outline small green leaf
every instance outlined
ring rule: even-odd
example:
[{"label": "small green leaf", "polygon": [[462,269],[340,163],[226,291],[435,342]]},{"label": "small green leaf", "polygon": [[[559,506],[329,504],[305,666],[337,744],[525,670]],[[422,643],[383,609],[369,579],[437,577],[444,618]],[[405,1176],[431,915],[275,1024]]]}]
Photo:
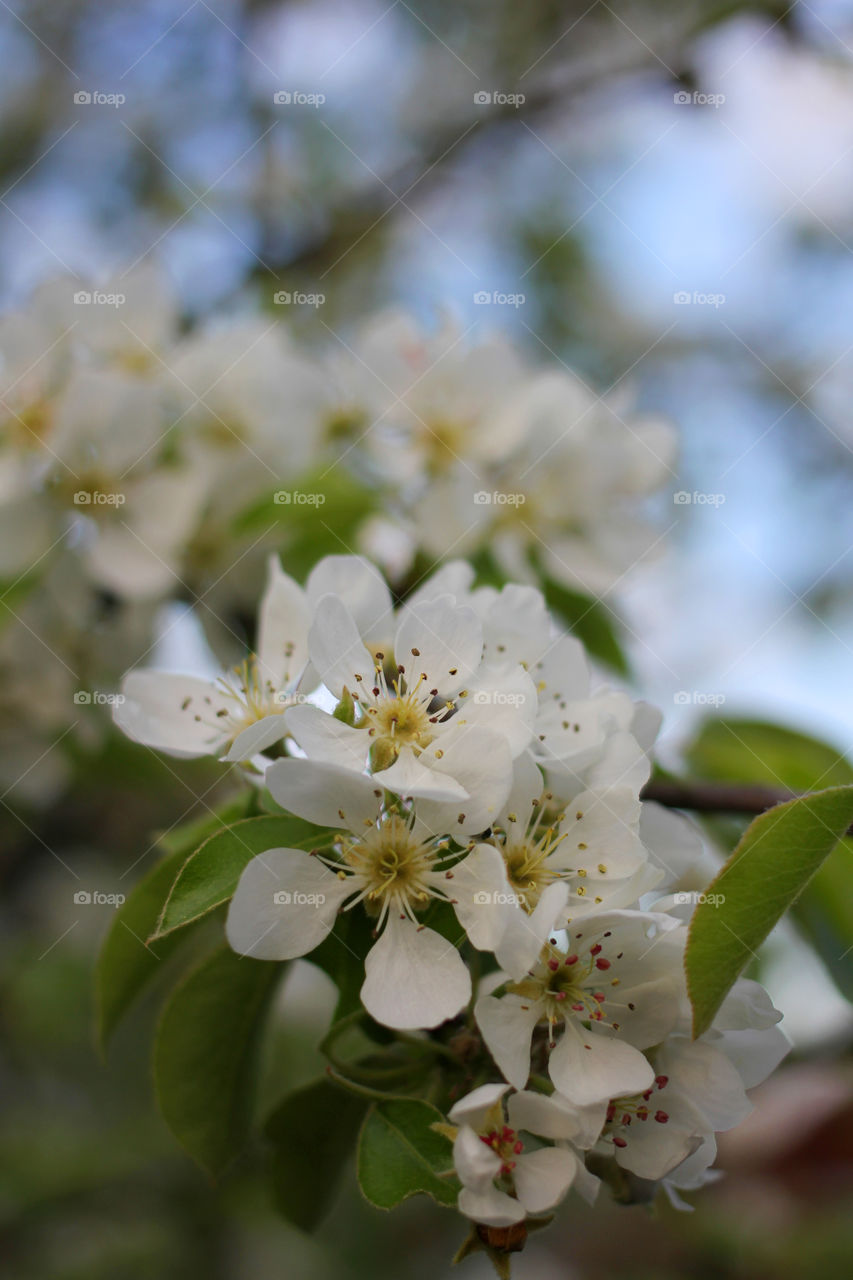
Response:
[{"label": "small green leaf", "polygon": [[[761,782],[803,792],[853,784],[853,766],[834,745],[774,723],[729,717],[706,719],[686,756],[694,772],[700,777],[737,782]],[[841,992],[853,1001],[853,966],[850,962],[853,934],[853,840],[843,840],[827,858],[793,908],[793,918],[820,957]]]},{"label": "small green leaf", "polygon": [[685,960],[689,993],[694,1013],[694,1037],[707,1030],[734,981],[786,910],[791,906],[853,821],[853,786],[832,788],[779,805],[755,819],[696,909],[690,927]]},{"label": "small green leaf", "polygon": [[154,936],[160,939],[199,920],[229,900],[233,895],[243,870],[254,857],[276,847],[314,848],[328,841],[329,833],[293,816],[284,815],[244,819],[209,836],[181,867],[164,907]]},{"label": "small green leaf", "polygon": [[248,1134],[253,1070],[260,1029],[273,986],[284,970],[282,965],[240,957],[224,946],[190,972],[175,988],[163,1012],[156,1034],[153,1063],[155,1086],[162,1115],[179,1142],[209,1173],[216,1174],[236,1155]]},{"label": "small green leaf", "polygon": [[176,948],[183,939],[177,935],[159,942],[154,946],[148,944],[185,855],[179,850],[160,861],[133,889],[116,913],[101,949],[96,968],[96,990],[98,1041],[103,1052],[122,1017],[138,995],[159,970],[163,962]]},{"label": "small green leaf", "polygon": [[321,1079],[288,1095],[270,1116],[265,1126],[265,1133],[274,1145],[272,1160],[272,1179],[275,1199],[278,1209],[287,1220],[302,1230],[311,1231],[317,1227],[330,1208],[348,1157],[354,1149],[360,1126],[369,1103],[367,1099],[335,1086],[328,1079]]},{"label": "small green leaf", "polygon": [[452,1147],[447,1138],[431,1128],[432,1124],[444,1122],[442,1114],[429,1103],[415,1099],[397,1099],[378,1102],[372,1106],[362,1127],[358,1156],[358,1179],[365,1198],[377,1208],[390,1209],[411,1196],[420,1193],[428,1194],[443,1206],[455,1206],[459,1191],[459,1182],[453,1175]]}]

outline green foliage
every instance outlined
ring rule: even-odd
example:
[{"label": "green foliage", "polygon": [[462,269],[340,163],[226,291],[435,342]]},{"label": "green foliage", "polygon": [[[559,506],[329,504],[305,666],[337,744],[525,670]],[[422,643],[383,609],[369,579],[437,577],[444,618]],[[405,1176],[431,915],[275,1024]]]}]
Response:
[{"label": "green foliage", "polygon": [[153,1071],[160,1111],[178,1141],[210,1174],[218,1174],[239,1151],[248,1133],[255,1055],[264,1014],[275,983],[285,966],[240,957],[224,946],[192,970],[176,987],[162,1013],[154,1046]]},{"label": "green foliage", "polygon": [[279,847],[312,848],[322,844],[329,834],[299,818],[288,816],[262,816],[245,819],[210,835],[182,866],[162,909],[155,936],[163,937],[198,921],[232,898],[243,870],[254,857],[270,849]]},{"label": "green foliage", "polygon": [[444,1121],[441,1113],[429,1103],[419,1100],[402,1098],[374,1103],[367,1115],[360,1136],[358,1156],[358,1179],[365,1198],[377,1208],[390,1209],[415,1194],[426,1193],[443,1206],[455,1206],[460,1184],[453,1175],[452,1148],[449,1139],[431,1127]]},{"label": "green foliage", "polygon": [[853,786],[833,788],[774,807],[754,821],[696,909],[690,927],[685,963],[690,997],[694,1013],[694,1035],[701,1035],[710,1025],[725,996],[751,956],[838,843],[853,820]]},{"label": "green foliage", "polygon": [[98,958],[96,969],[96,989],[98,1040],[103,1052],[120,1021],[135,999],[159,971],[163,962],[175,950],[182,940],[177,934],[151,945],[148,940],[155,929],[166,898],[185,857],[183,851],[179,850],[162,860],[137,884],[116,913]]},{"label": "green foliage", "polygon": [[367,1099],[337,1087],[326,1079],[321,1079],[288,1095],[270,1116],[265,1126],[265,1133],[273,1145],[272,1180],[276,1204],[283,1217],[304,1231],[312,1231],[318,1226],[330,1208],[349,1157],[354,1149],[360,1126],[369,1103]]},{"label": "green foliage", "polygon": [[[736,782],[760,782],[800,791],[853,784],[853,767],[833,745],[782,726],[752,719],[707,719],[686,755],[693,772],[706,778]],[[853,839],[841,841],[818,870],[793,908],[793,917],[816,950],[841,992],[853,1001],[853,967],[848,960],[853,942]]]}]

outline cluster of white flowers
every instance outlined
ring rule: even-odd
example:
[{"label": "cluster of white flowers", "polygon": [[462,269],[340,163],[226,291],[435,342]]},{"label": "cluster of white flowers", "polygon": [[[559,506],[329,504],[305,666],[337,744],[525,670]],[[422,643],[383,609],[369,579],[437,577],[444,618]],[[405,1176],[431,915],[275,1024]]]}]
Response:
[{"label": "cluster of white flowers", "polygon": [[[449,1111],[462,1213],[487,1226],[504,1227],[554,1206],[573,1184],[589,1199],[598,1185],[583,1155],[607,1156],[639,1179],[663,1183],[674,1196],[705,1181],[715,1156],[714,1134],[737,1123],[749,1108],[745,1091],[771,1071],[787,1050],[777,1014],[759,985],[742,979],[727,998],[710,1032],[693,1042],[683,968],[686,925],[674,891],[701,854],[701,841],[686,819],[640,800],[658,724],[657,713],[614,688],[594,688],[583,647],[556,628],[536,587],[475,588],[469,564],[450,561],[396,607],[381,573],[359,556],[321,560],[302,589],[273,558],[260,611],[257,650],[238,670],[215,680],[150,671],[130,673],[115,720],[134,739],[177,755],[213,754],[240,767],[286,811],[320,828],[315,849],[272,848],[247,864],[229,908],[226,936],[237,953],[273,961],[308,956],[330,933],[341,910],[366,909],[376,938],[366,957],[361,1001],[373,1020],[406,1032],[432,1030],[468,1009],[495,1065],[493,1075]],[[454,942],[429,923],[442,903],[458,924]],[[467,959],[476,951],[495,958],[475,982]]]},{"label": "cluster of white flowers", "polygon": [[[656,539],[639,515],[642,501],[666,477],[675,447],[670,427],[632,415],[627,404],[597,397],[569,372],[546,372],[528,365],[507,341],[490,335],[475,341],[449,321],[427,334],[404,312],[384,312],[321,344],[297,343],[279,308],[271,316],[249,302],[240,313],[187,324],[176,292],[160,269],[144,263],[94,289],[67,275],[43,283],[23,306],[0,317],[0,585],[5,623],[0,639],[0,673],[13,691],[33,680],[56,696],[41,698],[39,722],[21,730],[12,697],[7,720],[17,748],[0,759],[0,778],[39,791],[48,765],[62,771],[54,748],[82,691],[112,689],[121,671],[147,654],[158,636],[158,608],[172,600],[197,602],[218,620],[217,651],[226,658],[260,588],[267,554],[320,538],[323,550],[351,550],[374,557],[397,582],[417,572],[421,561],[450,554],[488,554],[497,572],[535,583],[544,574],[579,592],[608,590]],[[81,716],[93,738],[105,721]]]}]

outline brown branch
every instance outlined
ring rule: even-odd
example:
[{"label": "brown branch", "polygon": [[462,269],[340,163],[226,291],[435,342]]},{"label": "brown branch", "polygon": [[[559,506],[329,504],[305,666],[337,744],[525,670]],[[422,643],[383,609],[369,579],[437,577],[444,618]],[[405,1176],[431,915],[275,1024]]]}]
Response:
[{"label": "brown branch", "polygon": [[[666,778],[653,778],[642,790],[641,799],[655,801],[667,807],[686,809],[693,812],[756,816],[779,804],[805,794],[781,787],[764,784],[723,782],[704,780],[682,780]],[[852,826],[847,835],[853,835]]]}]

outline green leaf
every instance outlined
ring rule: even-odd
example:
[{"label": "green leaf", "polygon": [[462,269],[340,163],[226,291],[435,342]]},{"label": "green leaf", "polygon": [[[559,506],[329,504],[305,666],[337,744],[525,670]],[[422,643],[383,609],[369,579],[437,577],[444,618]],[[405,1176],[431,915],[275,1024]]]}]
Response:
[{"label": "green leaf", "polygon": [[102,946],[96,966],[96,990],[98,1041],[103,1052],[122,1017],[138,995],[160,970],[162,964],[176,949],[183,937],[175,936],[158,942],[153,947],[147,941],[155,928],[167,897],[184,858],[183,852],[179,851],[162,860],[136,885],[116,912],[109,931]]},{"label": "green leaf", "polygon": [[452,1175],[453,1170],[452,1147],[447,1138],[430,1127],[444,1120],[442,1114],[429,1103],[415,1099],[384,1100],[371,1106],[362,1128],[358,1154],[358,1179],[365,1198],[377,1208],[389,1209],[415,1194],[426,1193],[444,1206],[455,1206],[459,1191],[459,1181]]},{"label": "green leaf", "polygon": [[853,821],[853,786],[828,789],[779,805],[755,819],[696,909],[690,927],[685,960],[689,993],[694,1013],[694,1037],[706,1031],[735,980],[780,918],[794,902]]},{"label": "green leaf", "polygon": [[333,1021],[336,1022],[361,1007],[360,991],[364,981],[364,960],[375,940],[373,936],[373,924],[363,909],[357,907],[352,910],[338,915],[333,930],[326,939],[305,958],[323,970],[337,986],[339,995]]},{"label": "green leaf", "polygon": [[699,777],[738,782],[760,782],[787,788],[793,791],[812,791],[853,783],[853,768],[833,746],[812,737],[776,724],[750,719],[712,717],[705,720],[686,754],[691,770]]},{"label": "green leaf", "polygon": [[228,826],[250,815],[249,802],[254,800],[254,791],[248,796],[244,794],[226,803],[215,812],[168,829],[159,835],[158,844],[168,853],[183,853],[185,858],[195,851],[205,839],[214,834],[224,826]]},{"label": "green leaf", "polygon": [[209,836],[181,867],[164,907],[154,937],[162,938],[199,920],[232,898],[243,870],[254,857],[275,847],[315,848],[328,842],[329,833],[301,819],[288,815],[244,819]]},{"label": "green leaf", "polygon": [[589,653],[622,675],[630,675],[629,665],[618,638],[613,614],[603,603],[580,593],[572,591],[560,583],[543,576],[541,585],[548,607],[584,644]]},{"label": "green leaf", "polygon": [[[700,776],[727,781],[762,782],[801,792],[853,783],[853,767],[835,746],[780,725],[751,719],[707,718],[687,754],[692,770]],[[849,960],[853,937],[853,840],[843,840],[824,862],[795,905],[792,914],[802,932],[816,950],[838,988],[848,999],[853,1000],[853,967]]]},{"label": "green leaf", "polygon": [[272,1161],[272,1180],[276,1204],[281,1214],[291,1223],[305,1231],[311,1231],[317,1227],[331,1207],[346,1162],[355,1145],[361,1123],[369,1103],[367,1099],[335,1086],[328,1079],[321,1079],[288,1095],[270,1116],[265,1126],[265,1133],[274,1145]]},{"label": "green leaf", "polygon": [[155,1085],[162,1115],[179,1142],[209,1173],[218,1174],[239,1150],[248,1135],[252,1077],[262,1021],[275,983],[284,969],[282,965],[240,957],[224,946],[190,972],[176,987],[164,1009],[155,1038],[153,1065]]}]

